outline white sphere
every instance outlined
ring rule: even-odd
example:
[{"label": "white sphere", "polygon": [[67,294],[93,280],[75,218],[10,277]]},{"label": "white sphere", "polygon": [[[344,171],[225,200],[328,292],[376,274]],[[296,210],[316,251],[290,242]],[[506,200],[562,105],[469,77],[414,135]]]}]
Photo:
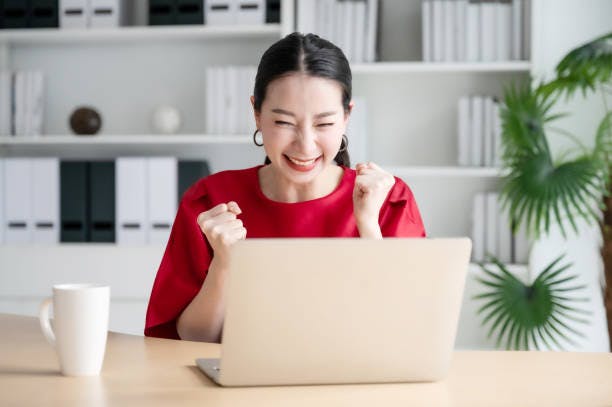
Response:
[{"label": "white sphere", "polygon": [[179,111],[175,108],[171,106],[159,106],[154,110],[152,118],[152,122],[153,128],[156,133],[165,134],[173,134],[177,133],[181,125],[181,117]]}]

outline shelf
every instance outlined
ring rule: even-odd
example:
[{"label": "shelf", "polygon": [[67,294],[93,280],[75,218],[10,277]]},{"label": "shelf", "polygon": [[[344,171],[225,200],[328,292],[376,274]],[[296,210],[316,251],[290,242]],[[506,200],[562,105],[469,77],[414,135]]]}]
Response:
[{"label": "shelf", "polygon": [[179,134],[175,135],[95,135],[91,136],[57,135],[33,136],[32,137],[20,136],[17,137],[7,136],[0,137],[0,147],[5,146],[33,146],[78,145],[93,145],[97,146],[112,145],[194,145],[221,144],[247,144],[252,143],[252,137],[243,135],[202,135],[204,134],[188,135]]},{"label": "shelf", "polygon": [[57,28],[41,29],[8,29],[0,30],[0,45],[4,43],[24,45],[101,43],[112,42],[137,41],[180,40],[208,39],[255,38],[280,38],[281,30],[280,24],[267,24],[263,25],[235,26],[215,26],[195,25],[173,26],[137,26],[102,29],[61,29]]},{"label": "shelf", "polygon": [[416,177],[463,177],[486,178],[498,178],[503,176],[500,168],[492,167],[472,167],[450,166],[405,166],[403,167],[385,167],[386,170],[397,176]]},{"label": "shelf", "polygon": [[387,62],[365,63],[355,64],[351,66],[352,73],[357,75],[364,74],[386,74],[409,73],[421,73],[444,72],[450,73],[491,72],[522,72],[529,73],[532,64],[528,61],[487,62],[458,62],[434,63],[428,62],[414,61],[412,62]]}]

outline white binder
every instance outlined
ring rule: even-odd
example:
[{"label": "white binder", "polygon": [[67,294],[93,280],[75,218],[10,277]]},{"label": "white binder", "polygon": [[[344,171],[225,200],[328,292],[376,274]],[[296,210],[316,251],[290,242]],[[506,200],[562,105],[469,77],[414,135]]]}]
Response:
[{"label": "white binder", "polygon": [[5,197],[6,195],[4,187],[4,159],[0,158],[0,245],[4,243],[5,215],[4,217],[5,212],[4,208],[5,204]]},{"label": "white binder", "polygon": [[154,244],[165,244],[170,234],[171,228],[177,209],[177,182],[178,180],[177,159],[173,157],[152,157],[147,159],[147,189],[148,217],[147,224],[148,242]]},{"label": "white binder", "polygon": [[236,23],[237,11],[237,4],[238,0],[207,0],[205,3],[205,13],[204,17],[206,25],[231,25]]},{"label": "white binder", "polygon": [[486,194],[485,210],[486,214],[485,227],[485,256],[490,255],[498,257],[499,255],[498,240],[499,236],[498,223],[499,219],[498,204],[498,194],[494,192],[490,192]]},{"label": "white binder", "polygon": [[254,25],[265,24],[265,12],[266,4],[265,0],[234,0],[237,1],[236,10],[236,23],[239,24],[250,25]]},{"label": "white binder", "polygon": [[484,126],[483,115],[484,117],[484,98],[481,96],[472,96],[470,109],[471,119],[471,130],[470,134],[471,140],[470,146],[471,156],[471,164],[474,166],[482,166],[484,162],[483,157]]},{"label": "white binder", "polygon": [[116,232],[117,244],[124,245],[144,245],[147,240],[146,230],[147,210],[147,159],[143,157],[121,157],[116,160]]},{"label": "white binder", "polygon": [[60,0],[59,9],[60,13],[59,17],[60,23],[60,28],[65,29],[86,29],[89,25],[89,0]]},{"label": "white binder", "polygon": [[11,126],[12,114],[11,110],[12,100],[11,93],[12,95],[12,84],[11,73],[7,71],[0,71],[0,136],[7,136],[11,135]]},{"label": "white binder", "polygon": [[95,28],[109,28],[118,27],[127,23],[127,11],[128,1],[116,0],[89,0],[90,4],[89,11],[90,15],[89,20],[90,27]]},{"label": "white binder", "polygon": [[4,195],[5,203],[5,242],[10,244],[31,243],[32,228],[31,209],[32,196],[31,191],[32,167],[30,158],[5,158],[5,165]]},{"label": "white binder", "polygon": [[59,180],[59,158],[34,158],[32,162],[32,224],[33,222],[32,242],[37,243],[55,244],[59,242],[59,206],[60,198],[59,193],[60,189]]}]

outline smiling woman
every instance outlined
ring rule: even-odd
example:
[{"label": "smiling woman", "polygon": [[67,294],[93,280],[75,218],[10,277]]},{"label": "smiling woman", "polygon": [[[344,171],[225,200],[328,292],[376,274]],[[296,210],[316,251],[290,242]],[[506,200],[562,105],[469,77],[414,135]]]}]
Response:
[{"label": "smiling woman", "polygon": [[[264,165],[241,170],[224,171],[199,180],[183,196],[166,250],[156,277],[148,307],[145,335],[179,339],[199,340],[212,342],[220,340],[225,311],[224,287],[227,274],[230,248],[236,241],[250,237],[358,237],[371,238],[394,237],[425,237],[425,230],[410,187],[372,162],[357,164],[354,170],[350,168],[347,137],[345,133],[353,104],[351,100],[351,71],[343,52],[333,44],[315,35],[293,33],[272,45],[261,58],[251,99],[257,127],[253,141],[264,148],[267,157]],[[259,144],[256,137],[260,131],[263,142]]]}]

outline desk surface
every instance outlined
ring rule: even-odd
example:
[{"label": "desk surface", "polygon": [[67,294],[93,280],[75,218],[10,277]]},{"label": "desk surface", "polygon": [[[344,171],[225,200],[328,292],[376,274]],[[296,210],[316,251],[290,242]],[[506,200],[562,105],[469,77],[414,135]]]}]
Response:
[{"label": "desk surface", "polygon": [[89,406],[142,405],[153,406],[178,404],[188,406],[319,406],[323,405],[372,406],[382,405],[473,406],[507,405],[512,406],[612,406],[612,353],[512,352],[455,352],[450,375],[444,382],[420,384],[391,384],[237,388],[220,388],[207,379],[195,366],[195,357],[219,357],[219,346],[214,344],[149,338],[113,333],[109,333],[104,365],[100,376],[75,378],[60,376],[58,362],[53,350],[44,340],[37,318],[0,314],[0,406],[27,405]]}]

